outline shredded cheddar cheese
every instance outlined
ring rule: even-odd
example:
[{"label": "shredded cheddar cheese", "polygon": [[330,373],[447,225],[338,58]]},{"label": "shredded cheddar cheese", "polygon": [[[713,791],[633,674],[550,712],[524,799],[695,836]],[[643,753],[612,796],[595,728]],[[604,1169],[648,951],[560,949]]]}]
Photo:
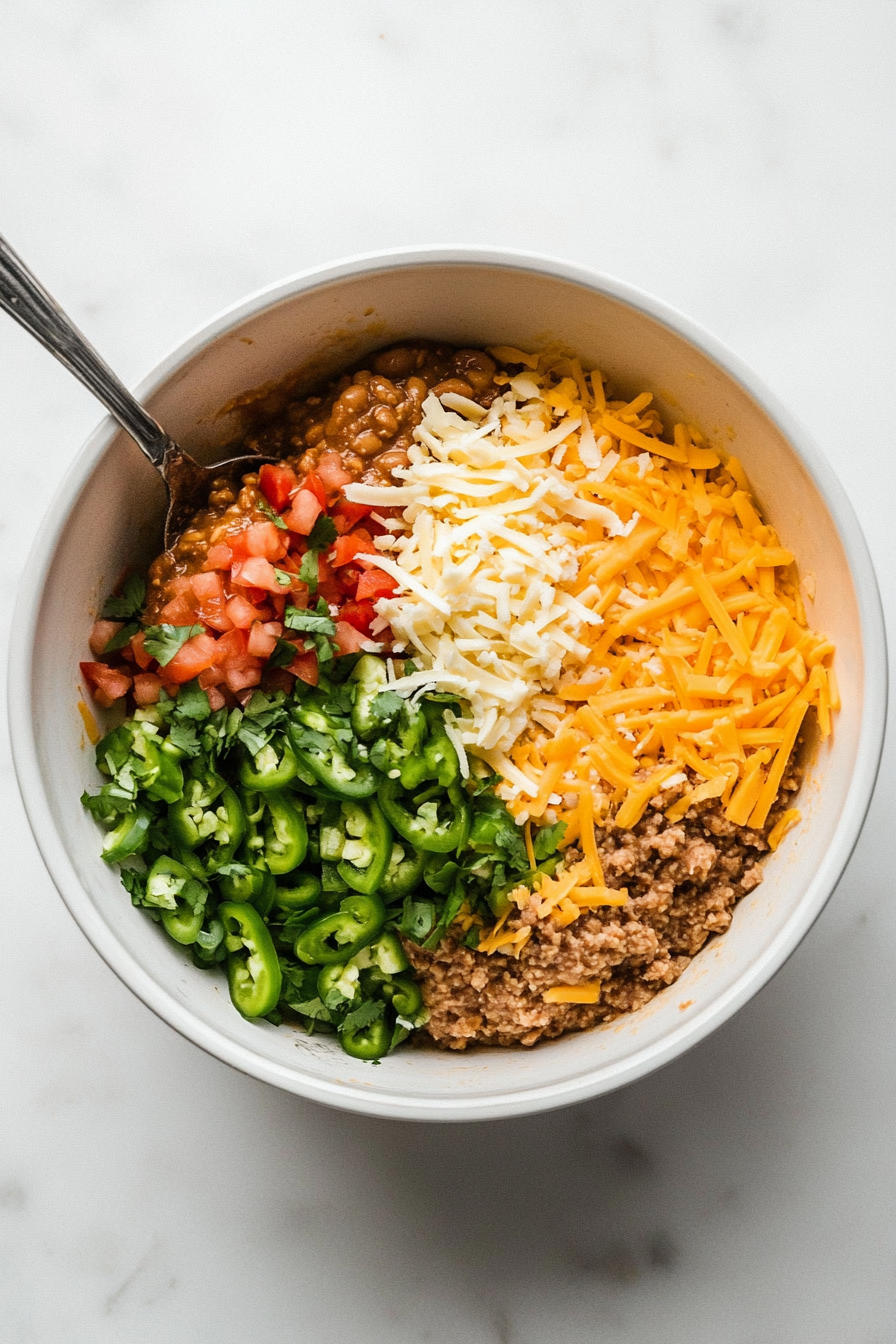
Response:
[{"label": "shredded cheddar cheese", "polygon": [[[419,669],[393,685],[408,694],[426,685],[458,694],[468,706],[451,727],[466,753],[485,760],[504,779],[499,791],[520,824],[532,862],[530,822],[550,815],[566,823],[565,844],[579,843],[585,860],[513,899],[522,908],[530,900],[561,927],[595,904],[623,904],[626,895],[605,886],[594,832],[611,817],[616,828],[635,827],[650,803],[670,790],[666,819],[675,823],[696,803],[720,798],[725,817],[735,825],[765,827],[807,712],[812,707],[823,738],[840,703],[829,639],[808,627],[792,554],[761,516],[740,461],[722,457],[694,425],[679,422],[668,437],[647,391],[627,401],[607,400],[602,375],[553,350],[533,355],[500,347],[494,355],[521,366],[487,410],[461,397],[428,395],[400,486],[349,485],[349,500],[396,510],[387,535],[377,538],[378,555],[359,557],[394,576],[400,591],[376,604],[381,631],[390,625],[398,651],[411,653]],[[481,950],[520,952],[532,929],[506,930],[506,915],[480,942]],[[800,816],[792,809],[775,826],[768,840],[774,848]]]}]

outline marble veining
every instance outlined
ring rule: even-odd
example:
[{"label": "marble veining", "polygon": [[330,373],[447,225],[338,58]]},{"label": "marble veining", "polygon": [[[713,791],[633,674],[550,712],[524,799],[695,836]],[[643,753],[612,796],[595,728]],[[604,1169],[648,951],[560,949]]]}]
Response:
[{"label": "marble veining", "polygon": [[[816,928],[774,982],[727,1026],[675,1064],[623,1092],[555,1114],[483,1126],[400,1125],[329,1112],[239,1076],[174,1035],[117,982],[72,923],[43,869],[24,819],[4,738],[0,769],[4,816],[0,1074],[0,1337],[10,1344],[338,1339],[443,1344],[885,1344],[896,1339],[894,950],[892,791],[896,761],[889,746],[868,824],[844,879]],[[896,479],[888,398],[894,360],[894,143],[896,11],[886,0],[766,3],[462,0],[449,8],[403,0],[193,0],[32,0],[5,13],[0,146],[5,187],[1,226],[125,378],[136,381],[187,331],[253,288],[337,255],[414,242],[490,242],[545,251],[606,270],[679,306],[737,349],[816,436],[842,480],[866,530],[892,620],[896,577],[892,516]],[[88,395],[6,319],[0,322],[0,426],[18,466],[0,508],[0,610],[7,630],[16,582],[57,478],[99,416]]]}]

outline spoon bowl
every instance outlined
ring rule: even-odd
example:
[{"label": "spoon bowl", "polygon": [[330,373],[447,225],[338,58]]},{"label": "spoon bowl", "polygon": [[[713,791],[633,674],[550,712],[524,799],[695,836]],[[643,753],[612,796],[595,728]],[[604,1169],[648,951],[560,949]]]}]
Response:
[{"label": "spoon bowl", "polygon": [[201,464],[181,448],[118,379],[56,301],[2,236],[0,236],[0,306],[34,336],[99,399],[161,474],[169,496],[164,529],[164,546],[170,548],[191,517],[206,503],[213,480],[223,477],[233,480],[273,459],[256,454],[243,455],[212,464]]}]

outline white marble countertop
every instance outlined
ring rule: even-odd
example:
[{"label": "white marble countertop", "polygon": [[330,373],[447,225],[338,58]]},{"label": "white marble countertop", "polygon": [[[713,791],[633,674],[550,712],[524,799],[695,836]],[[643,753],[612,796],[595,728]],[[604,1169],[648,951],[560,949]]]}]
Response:
[{"label": "white marble countertop", "polygon": [[[196,0],[192,3],[36,0],[7,8],[0,108],[4,231],[125,378],[134,383],[188,330],[245,293],[286,273],[348,253],[414,242],[489,242],[550,252],[609,272],[655,293],[701,321],[743,356],[814,433],[842,478],[866,530],[892,621],[896,584],[893,435],[896,8],[886,0],[766,3],[462,0],[450,7],[402,0]],[[340,1339],[475,1344],[885,1344],[896,1339],[894,912],[891,742],[868,823],[849,869],[815,930],[771,985],[722,1030],[675,1064],[623,1092],[542,1118],[460,1127],[388,1124],[327,1111],[236,1074],[181,1039],[130,995],[90,948],[55,893],[30,837],[4,747],[0,1077],[0,1336],[10,1344]],[[14,588],[55,479],[99,417],[95,403],[6,318],[0,321],[0,426],[18,469],[0,516],[0,600],[7,629]]]}]

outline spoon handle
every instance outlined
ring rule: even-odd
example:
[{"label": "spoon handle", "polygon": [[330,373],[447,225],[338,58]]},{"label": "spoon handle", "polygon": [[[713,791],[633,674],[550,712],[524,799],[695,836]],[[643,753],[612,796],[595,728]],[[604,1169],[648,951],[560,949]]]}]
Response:
[{"label": "spoon handle", "polygon": [[4,309],[35,337],[91,391],[130,435],[156,468],[162,470],[166,450],[173,445],[173,441],[118,379],[16,253],[0,234],[0,306]]}]

